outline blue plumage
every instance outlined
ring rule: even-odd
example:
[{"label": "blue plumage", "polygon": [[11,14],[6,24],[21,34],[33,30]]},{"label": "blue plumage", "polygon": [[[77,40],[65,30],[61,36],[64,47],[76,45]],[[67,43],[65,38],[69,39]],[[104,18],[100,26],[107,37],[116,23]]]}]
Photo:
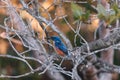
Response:
[{"label": "blue plumage", "polygon": [[67,48],[60,38],[61,37],[56,36],[52,36],[51,38],[55,43],[55,47],[61,51],[65,54],[68,55],[68,51]]}]

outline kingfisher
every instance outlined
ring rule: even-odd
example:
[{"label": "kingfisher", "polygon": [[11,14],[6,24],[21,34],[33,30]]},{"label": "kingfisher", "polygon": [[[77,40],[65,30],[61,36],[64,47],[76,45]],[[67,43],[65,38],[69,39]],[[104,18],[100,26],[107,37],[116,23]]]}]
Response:
[{"label": "kingfisher", "polygon": [[64,43],[62,41],[59,36],[52,36],[51,38],[54,42],[57,53],[62,56],[68,55],[68,50]]}]

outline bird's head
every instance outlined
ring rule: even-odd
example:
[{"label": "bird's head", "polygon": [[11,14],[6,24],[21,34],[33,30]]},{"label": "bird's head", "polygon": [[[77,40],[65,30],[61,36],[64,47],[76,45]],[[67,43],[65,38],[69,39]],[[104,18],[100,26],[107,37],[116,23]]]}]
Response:
[{"label": "bird's head", "polygon": [[61,42],[61,40],[59,36],[52,36],[51,39],[55,42]]}]

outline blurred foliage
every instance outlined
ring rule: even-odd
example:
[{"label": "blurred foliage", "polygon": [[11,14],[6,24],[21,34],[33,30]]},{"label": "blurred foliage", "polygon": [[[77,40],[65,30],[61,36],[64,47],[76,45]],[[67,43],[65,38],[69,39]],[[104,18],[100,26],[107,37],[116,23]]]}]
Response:
[{"label": "blurred foliage", "polygon": [[92,4],[89,0],[87,3],[83,3],[78,5],[79,4],[71,3],[71,7],[73,14],[74,20],[75,18],[75,22],[78,20],[85,22],[87,22],[88,18],[89,20],[90,14],[96,13],[95,14],[97,13],[99,18],[103,20],[105,20],[105,21],[107,24],[108,25],[112,24],[114,22],[119,18],[120,18],[120,10],[117,4],[115,3],[111,6],[111,10],[107,11],[102,4],[98,4],[97,6],[97,10],[92,7],[91,4]]},{"label": "blurred foliage", "polygon": [[76,38],[76,42],[74,43],[74,41],[75,33],[71,31],[70,30],[67,34],[67,35],[73,46],[75,46],[75,43],[76,43],[77,46],[81,46],[83,42],[80,37],[77,36]]},{"label": "blurred foliage", "polygon": [[75,22],[79,20],[84,22],[88,22],[86,21],[88,20],[90,15],[90,11],[89,10],[85,11],[84,12],[83,8],[78,5],[74,3],[71,3],[71,7],[75,21]]},{"label": "blurred foliage", "polygon": [[[0,74],[14,75],[18,75],[26,73],[30,71],[28,67],[25,63],[15,59],[7,58],[0,58]],[[6,79],[8,78],[4,79],[3,80],[39,80],[39,79],[43,77],[41,76],[39,76],[39,75],[35,73],[36,74],[34,74],[24,77],[17,79]],[[34,69],[37,68],[37,63],[30,60],[28,60],[29,63]],[[15,56],[17,56],[13,50],[14,49],[10,49],[12,48],[10,47],[7,54]],[[33,52],[30,52],[26,55],[29,56],[33,56],[32,53]],[[0,79],[1,80],[3,79]]]},{"label": "blurred foliage", "polygon": [[3,20],[5,19],[6,15],[2,14],[0,14],[0,24],[3,24],[5,22]]},{"label": "blurred foliage", "polygon": [[[18,75],[23,74],[27,72],[29,72],[28,66],[24,63],[20,61],[14,59],[6,58],[0,58],[0,70],[1,70],[0,74],[4,74],[13,75]],[[41,78],[41,76],[39,76],[39,75],[35,73],[36,74],[34,74],[24,77],[17,79],[18,80],[37,80]],[[5,80],[17,80],[15,79],[2,79]],[[30,64],[35,66],[35,62],[33,62]],[[1,78],[0,80],[2,80]]]},{"label": "blurred foliage", "polygon": [[72,44],[73,46],[74,44],[74,38],[73,40],[74,36],[74,32],[70,31],[68,32],[66,33],[68,34],[66,34],[71,42]]},{"label": "blurred foliage", "polygon": [[114,64],[116,65],[120,65],[120,61],[118,60],[120,56],[119,53],[120,51],[119,50],[115,50],[114,59]]},{"label": "blurred foliage", "polygon": [[[96,6],[96,2],[92,3],[93,2],[89,2],[85,3],[81,3],[77,5],[81,5],[80,6],[86,9],[87,12],[89,9],[90,13],[96,14],[97,12],[98,11],[94,8],[93,7],[92,5]],[[91,1],[92,1],[93,0],[91,0]]]},{"label": "blurred foliage", "polygon": [[[106,11],[104,7],[100,4],[98,4],[98,6],[96,2],[91,2],[94,0],[78,0],[81,1],[87,1],[87,3],[82,3],[78,4],[72,3],[69,5],[69,3],[65,3],[67,4],[67,6],[64,11],[64,4],[63,6],[62,4],[63,7],[56,7],[56,11],[55,8],[54,9],[52,5],[52,11],[50,11],[51,9],[49,11],[53,17],[55,10],[57,14],[58,11],[59,11],[58,15],[57,16],[59,17],[60,15],[60,17],[64,15],[65,14],[69,13],[70,15],[72,14],[75,22],[77,22],[79,20],[86,23],[90,16],[90,14],[97,14],[98,12],[98,17],[101,19],[105,20],[108,24],[110,24],[116,20],[116,19],[120,18],[120,9],[119,9],[117,4],[114,4],[110,7],[114,10],[112,10],[108,12]],[[14,59],[10,59],[0,58],[0,71],[1,71],[0,73],[2,73],[2,70],[6,70],[7,66],[10,66],[13,72],[12,75],[15,75],[24,73],[28,71],[29,71],[27,66],[23,63],[19,61]],[[19,79],[16,80],[51,80],[45,75],[43,75],[39,76],[39,75],[35,73],[35,74],[27,76],[28,77],[24,77]],[[73,46],[75,46],[74,43],[74,39],[75,33],[71,31],[66,31],[66,34],[67,36],[70,40]],[[77,36],[76,41],[77,46],[81,46],[83,41],[78,37]],[[6,16],[2,14],[0,14],[0,24],[3,24],[4,20],[4,19]],[[37,63],[36,63],[32,61],[27,61],[33,66],[31,67],[36,68],[38,66]],[[17,56],[14,51],[13,52],[11,48],[8,52],[8,54]],[[66,23],[62,18],[58,23],[57,25],[61,24],[65,24]],[[71,19],[70,21],[69,15],[67,18],[66,16],[66,20],[70,23],[73,23]],[[120,61],[115,58],[115,64],[120,64],[119,62]],[[71,7],[72,13],[71,12],[66,12],[71,5]],[[19,3],[18,0],[14,0],[12,1],[18,4]],[[27,56],[33,56],[32,51],[31,53],[26,55]],[[0,79],[1,80],[15,80],[17,79]],[[96,6],[97,5],[97,10],[92,7],[92,5]],[[48,6],[49,8],[48,3],[46,4],[44,4],[45,7],[46,5],[48,9]],[[83,35],[86,34],[83,30],[82,36]],[[60,26],[60,27],[65,28],[64,26]],[[28,2],[31,0],[25,0]],[[50,2],[48,0],[45,2]],[[59,3],[55,3],[58,5],[59,5]],[[62,9],[62,11],[61,11],[58,9]],[[61,12],[64,12],[62,15]],[[40,0],[41,2],[43,1],[41,0]],[[118,55],[120,54],[115,54]],[[45,11],[44,13],[46,13]],[[90,27],[92,27],[91,25]],[[67,66],[69,66],[68,64]],[[46,78],[43,78],[44,77]]]},{"label": "blurred foliage", "polygon": [[112,8],[111,6],[112,9],[108,11],[100,4],[98,4],[97,7],[98,13],[98,17],[103,20],[105,20],[105,21],[107,24],[108,25],[112,24],[114,22],[119,18],[120,18],[120,10],[118,6],[119,5],[113,4]]},{"label": "blurred foliage", "polygon": [[76,4],[72,3],[71,4],[71,10],[72,8],[74,18],[78,19],[82,19],[82,16],[83,12],[81,7]]}]

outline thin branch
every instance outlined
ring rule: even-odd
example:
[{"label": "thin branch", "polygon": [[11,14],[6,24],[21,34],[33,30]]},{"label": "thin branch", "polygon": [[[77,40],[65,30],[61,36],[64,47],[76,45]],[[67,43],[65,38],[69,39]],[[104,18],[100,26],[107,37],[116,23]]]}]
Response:
[{"label": "thin branch", "polygon": [[10,76],[1,74],[0,77],[1,78],[16,78],[17,79],[23,77],[28,76],[35,73],[36,72],[40,71],[42,69],[40,68],[36,68],[38,69],[34,69],[34,70],[27,73],[22,74],[20,75],[14,76]]}]

